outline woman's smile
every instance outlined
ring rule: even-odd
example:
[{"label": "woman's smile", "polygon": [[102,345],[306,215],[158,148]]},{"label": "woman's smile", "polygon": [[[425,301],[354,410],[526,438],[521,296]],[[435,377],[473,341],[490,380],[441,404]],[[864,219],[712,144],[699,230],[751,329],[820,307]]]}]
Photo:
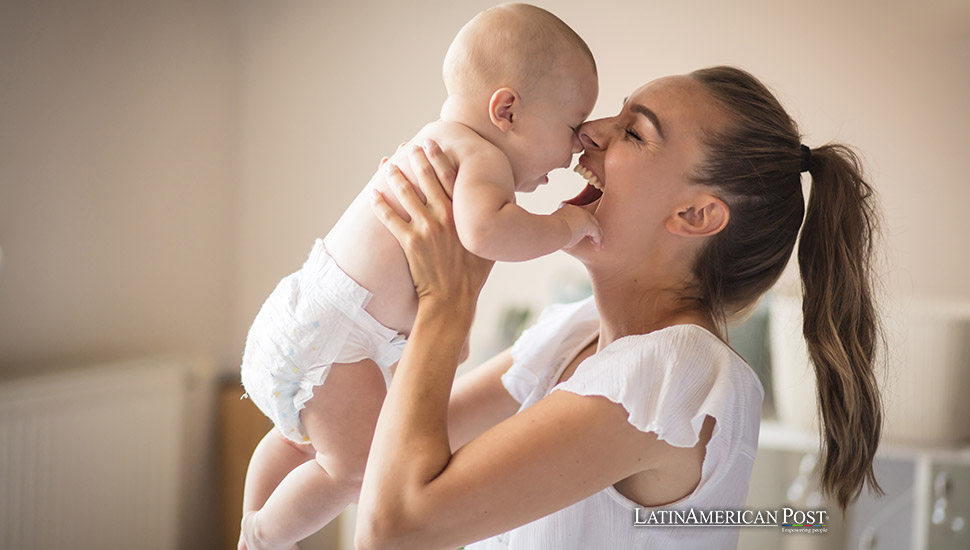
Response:
[{"label": "woman's smile", "polygon": [[587,186],[575,197],[564,202],[564,203],[579,206],[587,206],[597,201],[602,197],[604,189],[603,181],[600,176],[591,169],[583,164],[581,158],[579,163],[574,167],[573,171],[583,177],[587,182]]}]

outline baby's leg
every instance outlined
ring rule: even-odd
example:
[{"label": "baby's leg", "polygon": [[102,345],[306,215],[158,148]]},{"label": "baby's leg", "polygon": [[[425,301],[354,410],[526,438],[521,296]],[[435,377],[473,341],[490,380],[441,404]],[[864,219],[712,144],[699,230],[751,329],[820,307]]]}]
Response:
[{"label": "baby's leg", "polygon": [[246,477],[243,500],[243,513],[260,509],[287,474],[300,465],[314,458],[315,452],[310,444],[300,445],[286,438],[274,426],[262,439],[253,453]]},{"label": "baby's leg", "polygon": [[374,361],[366,360],[357,363],[333,365],[323,385],[315,388],[313,396],[301,412],[301,421],[316,452],[315,459],[302,464],[286,476],[259,511],[248,516],[244,523],[244,536],[250,550],[265,548],[287,548],[323,527],[358,496],[371,440],[386,390],[383,376]]},{"label": "baby's leg", "polygon": [[[300,465],[312,460],[316,453],[310,444],[298,444],[284,437],[277,428],[273,426],[259,443],[252,456],[246,477],[243,500],[243,513],[244,521],[249,522],[248,514],[262,508],[275,489],[288,474]],[[239,550],[253,550],[245,542],[242,532],[238,545]]]}]

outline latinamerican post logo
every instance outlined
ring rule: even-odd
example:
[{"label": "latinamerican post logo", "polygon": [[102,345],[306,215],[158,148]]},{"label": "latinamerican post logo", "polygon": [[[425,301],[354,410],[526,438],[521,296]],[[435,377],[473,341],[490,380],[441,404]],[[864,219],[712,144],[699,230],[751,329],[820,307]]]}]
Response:
[{"label": "latinamerican post logo", "polygon": [[788,508],[776,510],[649,510],[635,508],[634,526],[639,527],[770,527],[779,528],[784,533],[813,533],[822,534],[828,532],[827,523],[829,513],[825,510],[799,510]]}]

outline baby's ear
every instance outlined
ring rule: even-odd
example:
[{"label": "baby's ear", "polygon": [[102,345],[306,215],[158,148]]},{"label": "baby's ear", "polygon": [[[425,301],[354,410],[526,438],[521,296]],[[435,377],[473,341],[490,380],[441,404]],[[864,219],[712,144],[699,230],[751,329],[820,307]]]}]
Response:
[{"label": "baby's ear", "polygon": [[682,205],[667,219],[666,227],[673,234],[686,237],[704,237],[719,233],[728,223],[730,216],[729,207],[720,199],[710,194],[701,194],[694,197],[691,203]]},{"label": "baby's ear", "polygon": [[503,132],[507,132],[511,130],[516,120],[520,99],[515,90],[506,87],[496,90],[492,95],[489,102],[489,116],[492,123]]}]

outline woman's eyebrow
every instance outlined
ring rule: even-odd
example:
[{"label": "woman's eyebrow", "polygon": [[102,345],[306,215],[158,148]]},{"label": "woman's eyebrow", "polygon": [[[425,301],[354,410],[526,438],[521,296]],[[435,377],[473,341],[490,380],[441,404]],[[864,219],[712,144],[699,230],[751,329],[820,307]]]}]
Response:
[{"label": "woman's eyebrow", "polygon": [[665,137],[660,120],[654,111],[640,104],[632,104],[631,110],[642,115],[648,119],[656,129],[661,138],[665,140]]}]

